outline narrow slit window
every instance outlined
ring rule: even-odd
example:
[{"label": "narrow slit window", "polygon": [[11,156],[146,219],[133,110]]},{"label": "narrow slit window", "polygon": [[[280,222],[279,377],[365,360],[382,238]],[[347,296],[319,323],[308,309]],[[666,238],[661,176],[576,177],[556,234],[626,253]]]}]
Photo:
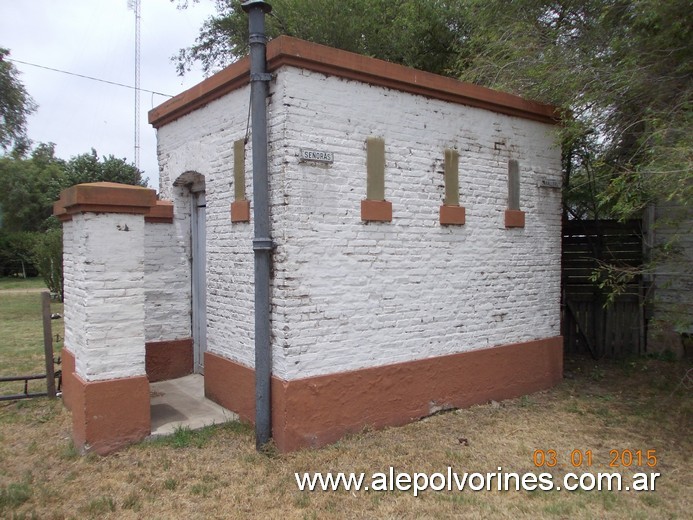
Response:
[{"label": "narrow slit window", "polygon": [[243,139],[234,142],[234,187],[235,201],[245,200],[245,143]]},{"label": "narrow slit window", "polygon": [[361,201],[361,220],[366,221],[391,222],[392,218],[392,206],[390,202],[385,199],[385,146],[384,139],[379,137],[368,137],[366,143],[366,167],[367,171],[366,188],[366,199]]},{"label": "narrow slit window", "polygon": [[367,199],[381,201],[386,199],[384,193],[385,189],[384,181],[385,161],[384,139],[370,136],[367,141]]},{"label": "narrow slit window", "polygon": [[456,150],[446,149],[445,154],[444,175],[445,173],[445,195],[444,204],[450,206],[459,206],[459,155]]},{"label": "narrow slit window", "polygon": [[240,139],[235,141],[233,146],[234,154],[233,178],[234,188],[234,200],[231,204],[231,222],[250,222],[250,202],[246,199],[245,190],[245,139]]},{"label": "narrow slit window", "polygon": [[508,161],[508,205],[505,214],[505,228],[523,228],[525,225],[525,212],[520,210],[520,168],[517,160],[512,159]]},{"label": "narrow slit window", "polygon": [[459,153],[453,149],[446,149],[444,153],[444,171],[445,193],[443,203],[440,208],[439,219],[441,225],[465,225],[465,208],[459,205]]},{"label": "narrow slit window", "polygon": [[520,179],[519,164],[517,160],[509,160],[508,165],[508,209],[513,210],[520,210]]}]

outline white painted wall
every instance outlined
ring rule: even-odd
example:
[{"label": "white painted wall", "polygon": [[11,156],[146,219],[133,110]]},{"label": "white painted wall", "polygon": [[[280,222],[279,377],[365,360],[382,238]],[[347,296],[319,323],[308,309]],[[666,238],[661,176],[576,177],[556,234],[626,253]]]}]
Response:
[{"label": "white painted wall", "polygon": [[71,221],[64,224],[65,318],[65,345],[75,356],[77,374],[86,381],[93,381],[145,375],[144,302],[144,219],[142,215],[84,213],[74,215]]},{"label": "white painted wall", "polygon": [[[281,378],[292,379],[406,361],[560,335],[560,192],[536,186],[539,177],[560,180],[560,152],[552,126],[288,67],[280,70],[271,109],[284,111],[282,157],[273,156],[274,172],[273,210],[281,216],[277,240],[281,245],[275,257],[274,299],[276,308],[274,371]],[[386,160],[385,191],[393,206],[393,223],[363,223],[360,219],[360,202],[366,191],[366,165],[365,142],[369,135],[385,139]],[[450,147],[460,152],[460,204],[467,208],[467,225],[460,227],[440,227],[437,214],[444,198],[443,149]],[[507,160],[518,159],[521,171],[521,209],[527,213],[525,229],[505,229],[504,212],[507,206]],[[328,167],[297,162],[301,147],[333,151],[336,160]]]},{"label": "white painted wall", "polygon": [[[253,305],[253,280],[252,223],[230,224],[230,205],[233,200],[233,141],[245,137],[250,95],[250,87],[244,87],[182,118],[165,125],[158,130],[158,147],[162,198],[173,200],[178,232],[177,241],[185,246],[186,266],[181,265],[176,274],[186,283],[186,292],[178,292],[178,298],[187,305],[186,314],[190,317],[190,193],[187,188],[172,186],[176,179],[188,172],[196,172],[204,176],[207,205],[206,213],[207,291],[207,319],[208,323],[207,350],[250,365],[254,356],[253,345],[254,316]],[[252,180],[249,173],[245,192],[252,201]],[[251,163],[251,150],[248,144],[248,170]]]},{"label": "white painted wall", "polygon": [[171,340],[191,337],[191,322],[190,318],[191,294],[189,251],[190,210],[180,205],[174,210],[174,223],[145,223],[145,337],[147,341]]},{"label": "white painted wall", "polygon": [[77,285],[77,268],[76,263],[80,247],[74,239],[74,218],[62,223],[63,237],[63,260],[64,304],[63,308],[64,320],[64,346],[75,355],[81,351],[83,327],[75,326],[79,323],[83,324],[85,319],[84,315],[84,298],[83,289]]},{"label": "white painted wall", "polygon": [[[272,326],[274,374],[287,380],[425,358],[559,335],[560,263],[560,191],[536,187],[540,177],[560,180],[560,153],[552,126],[289,67],[280,68],[271,87],[269,121],[272,233],[276,246],[272,287]],[[231,224],[233,141],[245,135],[249,90],[248,86],[162,127],[158,133],[163,197],[177,197],[170,184],[184,171],[197,171],[205,176],[207,185],[208,319],[208,350],[253,367],[253,265],[252,224]],[[366,137],[382,136],[386,147],[386,196],[393,204],[393,223],[362,223],[359,206],[366,193]],[[437,215],[443,200],[443,150],[449,146],[460,151],[460,203],[467,208],[467,225],[460,227],[440,227]],[[521,209],[527,212],[525,229],[506,229],[503,224],[507,197],[507,160],[518,159],[521,172]],[[335,153],[334,164],[327,166],[298,163],[299,148],[325,149]],[[247,194],[252,202],[251,151],[247,149]]]}]

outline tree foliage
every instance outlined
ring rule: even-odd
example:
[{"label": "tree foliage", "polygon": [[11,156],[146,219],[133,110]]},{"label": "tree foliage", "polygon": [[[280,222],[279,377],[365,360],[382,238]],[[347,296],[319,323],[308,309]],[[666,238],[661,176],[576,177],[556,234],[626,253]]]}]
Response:
[{"label": "tree foliage", "polygon": [[65,165],[65,178],[64,187],[69,187],[80,183],[109,182],[141,186],[146,187],[148,179],[142,177],[142,172],[133,165],[129,164],[123,159],[119,159],[111,155],[99,158],[97,151],[92,148],[91,152],[72,157]]},{"label": "tree foliage", "polygon": [[563,107],[572,114],[564,131],[564,149],[567,156],[566,171],[571,177],[566,202],[574,217],[631,217],[639,214],[646,205],[657,200],[691,201],[691,116],[693,67],[692,46],[693,13],[687,0],[594,0],[549,2],[538,0],[507,1],[503,9],[494,1],[471,0],[465,3],[469,15],[479,23],[458,53],[456,72],[462,79],[513,92]]},{"label": "tree foliage", "polygon": [[6,151],[14,147],[24,151],[28,145],[26,134],[27,117],[36,109],[36,105],[28,94],[24,86],[19,79],[19,73],[12,63],[7,60],[10,51],[0,47],[0,149]]},{"label": "tree foliage", "polygon": [[[273,10],[266,23],[269,38],[284,34],[433,72],[443,73],[454,60],[455,45],[467,30],[462,18],[456,15],[460,12],[458,1],[438,0],[342,0],[338,2],[331,0],[272,0]],[[248,20],[239,0],[217,0],[217,14],[205,22],[194,45],[181,51],[175,59],[180,74],[185,72],[195,62],[201,63],[205,72],[214,72],[248,53]]]},{"label": "tree foliage", "polygon": [[35,276],[39,273],[34,265],[33,256],[34,249],[36,242],[37,233],[27,232],[8,232],[0,230],[0,276],[10,276],[19,275],[23,277],[31,277]]},{"label": "tree foliage", "polygon": [[[266,24],[269,37],[286,34],[518,94],[562,107],[567,119],[562,133],[566,179],[565,206],[573,218],[632,217],[654,200],[674,200],[688,204],[692,197],[691,164],[691,100],[693,11],[688,0],[407,0],[272,0],[273,11]],[[247,18],[238,0],[217,0],[217,14],[206,21],[194,46],[181,50],[176,60],[181,74],[194,62],[200,62],[206,72],[212,72],[247,54]]]},{"label": "tree foliage", "polygon": [[35,241],[31,251],[32,253],[31,259],[45,283],[50,292],[58,296],[62,302],[64,295],[63,260],[63,237],[61,228],[52,228],[43,233],[39,233],[35,234]]},{"label": "tree foliage", "polygon": [[6,232],[23,232],[44,231],[48,219],[52,213],[52,205],[59,195],[66,183],[65,170],[65,161],[55,157],[53,144],[40,144],[33,150],[28,158],[18,158],[10,156],[0,157],[0,184],[3,188],[0,192],[0,210],[2,214],[2,222],[1,229]]},{"label": "tree foliage", "polygon": [[99,157],[96,150],[76,156],[66,161],[55,156],[55,146],[51,143],[38,145],[25,155],[14,154],[0,157],[0,185],[4,187],[0,192],[0,274],[5,276],[17,274],[22,275],[35,275],[37,269],[51,291],[62,296],[62,235],[59,223],[52,215],[53,204],[59,197],[61,191],[76,184],[101,181],[146,186],[147,180],[142,177],[142,172],[124,160],[113,156]]},{"label": "tree foliage", "polygon": [[7,232],[42,231],[50,227],[53,203],[57,200],[62,190],[79,183],[106,181],[127,184],[146,186],[147,180],[142,178],[142,172],[124,160],[109,156],[100,158],[93,148],[91,152],[72,157],[68,162],[56,157],[54,144],[42,144],[35,147],[27,157],[4,156],[0,158],[0,185],[4,187],[0,192],[0,210],[2,214],[1,229]]}]

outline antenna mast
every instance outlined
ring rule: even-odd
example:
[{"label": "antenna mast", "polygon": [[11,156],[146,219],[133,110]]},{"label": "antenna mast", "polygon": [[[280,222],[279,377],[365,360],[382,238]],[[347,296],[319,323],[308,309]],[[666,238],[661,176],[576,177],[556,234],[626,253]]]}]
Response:
[{"label": "antenna mast", "polygon": [[134,157],[135,167],[139,169],[140,165],[140,37],[141,15],[141,7],[140,0],[128,0],[128,7],[134,11],[135,17],[135,96],[134,119]]}]

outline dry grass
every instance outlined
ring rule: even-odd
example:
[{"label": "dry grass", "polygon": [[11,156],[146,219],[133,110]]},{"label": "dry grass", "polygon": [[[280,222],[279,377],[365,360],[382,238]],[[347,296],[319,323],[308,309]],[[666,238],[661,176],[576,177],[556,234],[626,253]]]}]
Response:
[{"label": "dry grass", "polygon": [[[440,414],[403,427],[359,434],[324,449],[277,456],[260,455],[254,451],[253,431],[235,422],[192,434],[183,431],[167,441],[146,442],[107,457],[77,456],[69,441],[70,415],[60,404],[44,400],[0,405],[0,516],[23,518],[376,518],[689,518],[691,470],[691,390],[677,385],[686,368],[685,364],[651,360],[616,364],[585,362],[567,367],[565,380],[558,388],[518,399]],[[450,466],[457,472],[515,471],[540,473],[531,460],[535,449],[556,449],[562,463],[552,470],[556,477],[572,470],[567,457],[573,449],[592,450],[595,458],[591,472],[608,471],[609,449],[657,449],[659,477],[656,492],[430,492],[415,497],[409,492],[299,492],[293,472],[386,472],[391,465],[399,472],[438,472]],[[625,477],[641,468],[621,469]]]},{"label": "dry grass", "polygon": [[[41,289],[46,289],[41,280],[35,279],[24,280],[2,278],[0,282],[0,376],[19,376],[45,373],[45,361],[43,339],[41,301]],[[55,356],[58,356],[62,346],[63,332],[63,319],[51,321],[53,335]],[[23,392],[23,382],[0,384],[0,396]],[[45,392],[45,380],[30,381],[29,392]],[[63,310],[62,304],[54,302],[50,305],[52,312],[62,314]]]},{"label": "dry grass", "polygon": [[[60,402],[41,399],[0,404],[0,518],[161,518],[298,518],[529,518],[533,519],[612,518],[690,518],[692,389],[679,384],[690,365],[656,360],[596,364],[585,360],[567,363],[565,381],[555,389],[517,399],[440,414],[403,427],[363,433],[323,449],[278,456],[261,455],[256,452],[251,428],[235,422],[197,432],[181,431],[166,440],[142,443],[107,457],[79,457],[70,442],[71,418]],[[300,492],[293,472],[387,472],[392,465],[398,472],[445,472],[449,465],[458,473],[507,471],[541,473],[533,464],[532,455],[535,449],[557,450],[560,464],[551,471],[557,478],[572,470],[568,459],[571,450],[592,450],[594,465],[584,471],[616,471],[607,467],[610,449],[657,450],[659,477],[656,492],[469,492],[426,492],[415,498],[411,492]],[[39,296],[4,292],[0,289],[0,364],[12,373],[24,366],[42,371]],[[624,477],[642,468],[621,468]]]}]

